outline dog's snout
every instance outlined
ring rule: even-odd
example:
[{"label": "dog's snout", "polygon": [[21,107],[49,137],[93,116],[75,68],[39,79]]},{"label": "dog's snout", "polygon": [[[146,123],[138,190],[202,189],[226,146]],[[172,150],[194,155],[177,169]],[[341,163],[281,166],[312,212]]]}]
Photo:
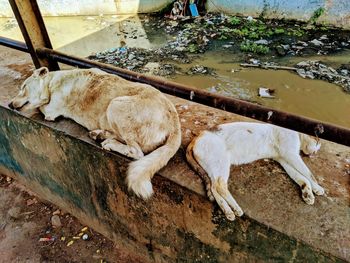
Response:
[{"label": "dog's snout", "polygon": [[8,105],[9,108],[14,109],[14,106],[12,100]]}]

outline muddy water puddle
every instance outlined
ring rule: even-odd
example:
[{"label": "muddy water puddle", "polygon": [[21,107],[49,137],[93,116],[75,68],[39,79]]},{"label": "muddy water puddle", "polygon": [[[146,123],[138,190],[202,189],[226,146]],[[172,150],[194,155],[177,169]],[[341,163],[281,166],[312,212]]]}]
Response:
[{"label": "muddy water puddle", "polygon": [[[314,80],[304,79],[300,77],[295,73],[283,70],[271,70],[247,68],[240,67],[239,63],[232,61],[227,53],[219,52],[207,52],[203,57],[186,66],[182,65],[183,72],[188,72],[188,69],[194,65],[199,64],[214,69],[215,75],[193,75],[183,74],[175,76],[174,81],[197,87],[203,89],[220,94],[251,101],[269,107],[327,122],[350,128],[350,95],[343,92],[341,87],[335,85],[321,80]],[[311,57],[311,59],[325,60],[336,66],[340,64],[349,63],[350,59],[350,51],[342,55],[315,57]],[[275,98],[262,98],[258,96],[258,91],[259,87],[264,87],[276,90],[274,94]],[[294,58],[288,62],[284,59],[278,62],[281,64],[292,65],[300,61],[308,59],[304,57],[302,58]]]},{"label": "muddy water puddle", "polygon": [[[180,70],[176,75],[168,77],[172,80],[193,86],[213,92],[258,103],[265,106],[301,115],[342,126],[350,128],[350,94],[346,94],[340,87],[324,81],[303,79],[293,72],[284,71],[243,68],[238,65],[242,58],[239,54],[226,51],[220,46],[212,47],[212,51],[207,51],[189,64],[179,64]],[[114,16],[76,16],[74,17],[50,17],[44,18],[54,48],[72,55],[84,57],[94,53],[123,46],[143,48],[147,49],[161,46],[171,37],[163,31],[153,28],[145,23],[146,17]],[[302,60],[315,59],[334,67],[350,63],[350,50],[335,55],[303,57],[286,57],[273,60],[281,65],[294,65]],[[0,35],[23,41],[18,27],[14,20],[9,18],[0,18]],[[187,74],[190,68],[197,64],[212,68],[214,73],[207,75],[200,74],[192,75]],[[275,99],[262,98],[257,95],[259,87],[275,89]]]}]

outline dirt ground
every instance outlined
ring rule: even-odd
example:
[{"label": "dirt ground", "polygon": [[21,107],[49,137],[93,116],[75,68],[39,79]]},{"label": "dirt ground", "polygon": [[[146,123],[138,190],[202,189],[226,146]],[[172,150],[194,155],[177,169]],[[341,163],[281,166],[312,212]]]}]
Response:
[{"label": "dirt ground", "polygon": [[[38,199],[36,196],[10,178],[0,175],[0,262],[28,262],[32,263],[39,262],[134,262],[141,262],[143,261],[119,249],[110,241],[91,229],[84,226],[74,217],[51,204]],[[54,227],[51,219],[54,215],[60,218],[61,226]],[[87,234],[88,240],[83,240],[81,233]],[[51,239],[48,241],[39,241],[44,238]]]}]

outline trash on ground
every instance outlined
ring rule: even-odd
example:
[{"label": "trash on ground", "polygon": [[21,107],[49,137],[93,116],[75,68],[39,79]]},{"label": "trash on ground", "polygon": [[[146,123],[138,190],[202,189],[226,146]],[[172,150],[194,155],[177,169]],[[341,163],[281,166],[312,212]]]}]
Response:
[{"label": "trash on ground", "polygon": [[56,238],[54,237],[43,237],[39,239],[39,242],[51,242],[55,241]]},{"label": "trash on ground", "polygon": [[74,242],[72,239],[71,242],[70,240],[67,244],[67,247],[71,246]]}]

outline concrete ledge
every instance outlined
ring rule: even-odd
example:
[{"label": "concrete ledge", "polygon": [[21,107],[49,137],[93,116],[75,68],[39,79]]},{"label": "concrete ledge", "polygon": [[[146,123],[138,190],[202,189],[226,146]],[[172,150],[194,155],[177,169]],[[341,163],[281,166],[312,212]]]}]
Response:
[{"label": "concrete ledge", "polygon": [[184,150],[191,138],[201,130],[219,123],[248,119],[176,98],[170,97],[176,106],[181,119],[183,138],[182,147],[166,168],[162,169],[153,180],[155,195],[149,201],[145,202],[128,193],[124,183],[125,171],[129,160],[120,155],[104,151],[87,137],[87,130],[64,118],[56,122],[45,122],[40,115],[29,119],[5,107],[6,101],[16,93],[18,84],[29,73],[27,61],[18,52],[5,49],[4,57],[0,61],[0,71],[2,82],[0,89],[0,150],[0,173],[13,177],[43,198],[55,204],[74,215],[83,222],[114,241],[120,248],[133,252],[147,261],[154,262],[253,262],[257,261],[338,262],[350,260],[350,214],[349,206],[350,194],[348,180],[350,153],[349,148],[324,141],[321,151],[315,158],[306,158],[305,161],[327,192],[327,197],[317,197],[314,206],[306,205],[301,199],[299,189],[276,163],[262,160],[251,164],[231,168],[230,190],[246,213],[244,217],[228,223],[216,205],[211,204],[204,195],[202,182],[188,167],[184,158]]},{"label": "concrete ledge", "polygon": [[[0,172],[13,177],[36,193],[42,198],[56,204],[99,232],[113,240],[117,245],[151,261],[163,262],[184,261],[232,262],[258,260],[277,260],[286,261],[293,260],[314,262],[318,261],[337,260],[334,256],[328,255],[294,238],[273,229],[248,217],[230,223],[205,198],[166,179],[162,176],[156,176],[153,182],[155,186],[155,195],[148,203],[128,194],[124,184],[124,177],[127,161],[124,157],[111,153],[107,153],[80,136],[84,131],[71,122],[64,121],[54,124],[61,127],[71,126],[70,130],[74,135],[65,133],[34,120],[28,119],[8,109],[0,107],[0,138],[1,146]],[[172,172],[177,174],[178,170],[170,168]]]}]

